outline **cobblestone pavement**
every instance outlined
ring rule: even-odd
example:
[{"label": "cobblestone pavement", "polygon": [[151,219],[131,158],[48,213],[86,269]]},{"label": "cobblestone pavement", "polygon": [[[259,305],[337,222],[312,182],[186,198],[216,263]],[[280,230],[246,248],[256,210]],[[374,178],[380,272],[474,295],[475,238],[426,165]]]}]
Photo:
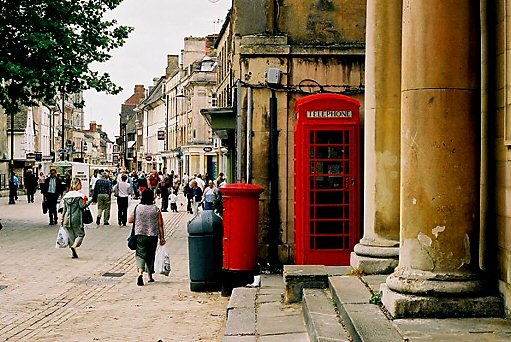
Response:
[{"label": "cobblestone pavement", "polygon": [[[167,245],[171,259],[172,269],[170,277],[155,275],[156,282],[140,287],[136,285],[136,273],[134,253],[128,249],[126,239],[131,228],[117,226],[115,202],[112,206],[112,213],[109,226],[93,224],[86,226],[86,235],[83,245],[78,249],[79,259],[71,259],[70,250],[54,248],[58,226],[48,226],[48,216],[41,213],[41,199],[39,194],[35,203],[28,204],[22,195],[16,205],[7,205],[8,198],[0,198],[0,218],[4,227],[0,232],[0,341],[222,341],[227,300],[218,293],[194,293],[189,290],[188,267],[188,254],[186,224],[191,217],[182,206],[179,213],[164,213]],[[102,276],[106,273],[118,273],[113,276]],[[95,206],[91,206],[93,215],[97,212]]]}]

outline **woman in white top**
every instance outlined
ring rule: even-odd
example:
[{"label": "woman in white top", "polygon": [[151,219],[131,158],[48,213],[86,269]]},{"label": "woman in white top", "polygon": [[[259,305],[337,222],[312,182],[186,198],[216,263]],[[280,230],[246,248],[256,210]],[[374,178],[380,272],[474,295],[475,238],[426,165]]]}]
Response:
[{"label": "woman in white top", "polygon": [[127,181],[128,178],[126,174],[122,174],[120,181],[116,185],[114,192],[117,199],[118,213],[118,224],[121,226],[126,226],[127,220],[127,212],[129,204],[129,197],[131,193],[131,189],[130,185]]}]

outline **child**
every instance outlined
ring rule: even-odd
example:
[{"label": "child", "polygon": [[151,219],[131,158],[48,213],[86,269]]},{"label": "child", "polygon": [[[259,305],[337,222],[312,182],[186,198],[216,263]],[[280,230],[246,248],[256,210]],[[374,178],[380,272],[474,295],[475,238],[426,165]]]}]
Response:
[{"label": "child", "polygon": [[173,191],[171,191],[170,198],[170,202],[171,212],[178,212],[177,206],[177,202],[178,198],[175,192]]}]

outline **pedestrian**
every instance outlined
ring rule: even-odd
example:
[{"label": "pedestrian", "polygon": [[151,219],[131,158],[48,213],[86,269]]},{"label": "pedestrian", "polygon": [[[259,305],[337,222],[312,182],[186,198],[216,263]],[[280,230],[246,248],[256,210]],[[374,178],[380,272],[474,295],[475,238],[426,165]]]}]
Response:
[{"label": "pedestrian", "polygon": [[141,194],[145,189],[149,188],[149,185],[146,177],[144,173],[142,172],[140,175],[140,176],[137,181],[138,186],[139,190],[139,195],[141,195]]},{"label": "pedestrian", "polygon": [[168,210],[168,203],[170,192],[172,189],[172,185],[168,176],[167,176],[160,182],[159,187],[159,192],[161,196],[162,200],[161,204],[162,212],[167,212]]},{"label": "pedestrian", "polygon": [[149,175],[148,182],[151,189],[154,193],[156,199],[156,191],[158,188],[159,180],[160,182],[158,173],[155,168],[154,170],[153,168],[153,172]]},{"label": "pedestrian", "polygon": [[217,187],[220,188],[225,187],[227,183],[226,178],[223,172],[221,172],[220,171],[219,176],[216,181],[217,183]]},{"label": "pedestrian", "polygon": [[208,183],[208,187],[204,190],[203,196],[204,200],[204,210],[213,210],[214,208],[214,204],[217,198],[217,194],[218,190],[214,185],[213,181],[209,179]]},{"label": "pedestrian", "polygon": [[178,212],[177,202],[178,200],[177,192],[178,191],[172,190],[170,196],[170,207],[172,212]]},{"label": "pedestrian", "polygon": [[34,175],[33,170],[29,169],[26,172],[24,179],[24,184],[27,196],[27,200],[29,204],[34,202],[34,195],[37,189],[38,182],[38,178]]},{"label": "pedestrian", "polygon": [[19,181],[19,179],[18,178],[15,173],[14,175],[13,173],[13,182],[14,196],[15,200],[18,200]]},{"label": "pedestrian", "polygon": [[90,189],[89,194],[91,198],[94,196],[94,190],[95,184],[98,179],[98,171],[97,169],[93,171],[93,175],[90,180]]},{"label": "pedestrian", "polygon": [[154,265],[156,248],[159,240],[161,246],[166,244],[163,227],[163,220],[161,212],[154,203],[154,191],[147,189],[142,192],[140,204],[136,205],[133,212],[129,218],[129,222],[134,224],[135,233],[137,245],[136,248],[136,260],[138,272],[137,285],[144,286],[143,273],[147,269],[148,278],[148,282],[154,282],[153,273],[154,275]]},{"label": "pedestrian", "polygon": [[119,226],[126,226],[127,220],[127,212],[129,204],[129,197],[131,193],[131,185],[127,182],[128,178],[127,174],[122,174],[120,181],[116,184],[115,189],[115,194],[117,198],[118,214],[118,222]]},{"label": "pedestrian", "polygon": [[198,183],[194,179],[191,183],[191,187],[190,191],[192,195],[192,197],[191,201],[193,204],[196,213],[198,210],[199,205],[201,205],[202,201],[203,191],[198,185]]},{"label": "pedestrian", "polygon": [[39,189],[41,192],[42,194],[42,192],[44,185],[46,177],[44,173],[42,172],[39,173],[38,181],[38,185]]},{"label": "pedestrian", "polygon": [[57,174],[56,169],[50,169],[50,175],[45,181],[43,188],[44,201],[46,202],[50,221],[49,225],[53,225],[57,224],[57,205],[59,196],[62,194],[63,190],[61,181]]},{"label": "pedestrian", "polygon": [[72,254],[72,258],[79,258],[76,249],[82,245],[85,234],[83,219],[83,211],[92,202],[92,198],[87,202],[87,198],[81,191],[82,186],[79,178],[75,176],[70,185],[70,189],[63,198],[63,203],[64,203],[62,215],[61,224],[66,230],[69,236],[69,241],[68,241]]},{"label": "pedestrian", "polygon": [[203,179],[202,180],[202,175],[200,174],[199,173],[195,179],[196,182],[198,187],[203,191],[205,188],[205,183]]},{"label": "pedestrian", "polygon": [[189,183],[189,177],[186,172],[183,174],[183,185],[185,185]]},{"label": "pedestrian", "polygon": [[110,214],[111,200],[111,183],[107,172],[103,172],[100,179],[96,181],[94,189],[93,202],[97,203],[98,211],[96,223],[98,225],[100,225],[101,219],[102,214],[104,213],[103,220],[103,225],[109,225]]},{"label": "pedestrian", "polygon": [[195,189],[197,188],[197,184],[193,179],[188,185],[188,189],[186,189],[187,207],[187,212],[191,214],[193,214],[193,203],[196,190]]},{"label": "pedestrian", "polygon": [[71,184],[72,178],[73,180],[72,173],[72,169],[70,169],[66,172],[65,181],[66,187],[66,191],[70,191]]}]

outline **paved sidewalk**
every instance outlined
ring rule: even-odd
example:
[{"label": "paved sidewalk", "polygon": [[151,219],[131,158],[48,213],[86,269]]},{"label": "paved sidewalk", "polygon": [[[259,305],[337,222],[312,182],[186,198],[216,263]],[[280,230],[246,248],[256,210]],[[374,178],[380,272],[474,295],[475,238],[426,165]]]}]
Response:
[{"label": "paved sidewalk", "polygon": [[[40,194],[33,205],[26,203],[26,197],[22,196],[16,205],[7,205],[8,198],[0,198],[0,218],[4,227],[0,234],[0,341],[158,341],[222,341],[227,298],[221,297],[220,293],[194,293],[189,290],[187,233],[186,224],[191,217],[182,206],[179,213],[164,213],[167,246],[171,257],[172,269],[170,277],[155,275],[156,282],[140,287],[136,285],[136,272],[133,252],[128,249],[126,241],[130,228],[116,226],[116,207],[114,202],[109,226],[88,225],[83,245],[78,249],[79,259],[71,259],[69,249],[55,249],[55,239],[58,227],[48,225],[48,217],[41,212]],[[103,276],[106,272],[117,273],[121,277]],[[92,206],[92,212],[96,214],[96,207]]]}]

